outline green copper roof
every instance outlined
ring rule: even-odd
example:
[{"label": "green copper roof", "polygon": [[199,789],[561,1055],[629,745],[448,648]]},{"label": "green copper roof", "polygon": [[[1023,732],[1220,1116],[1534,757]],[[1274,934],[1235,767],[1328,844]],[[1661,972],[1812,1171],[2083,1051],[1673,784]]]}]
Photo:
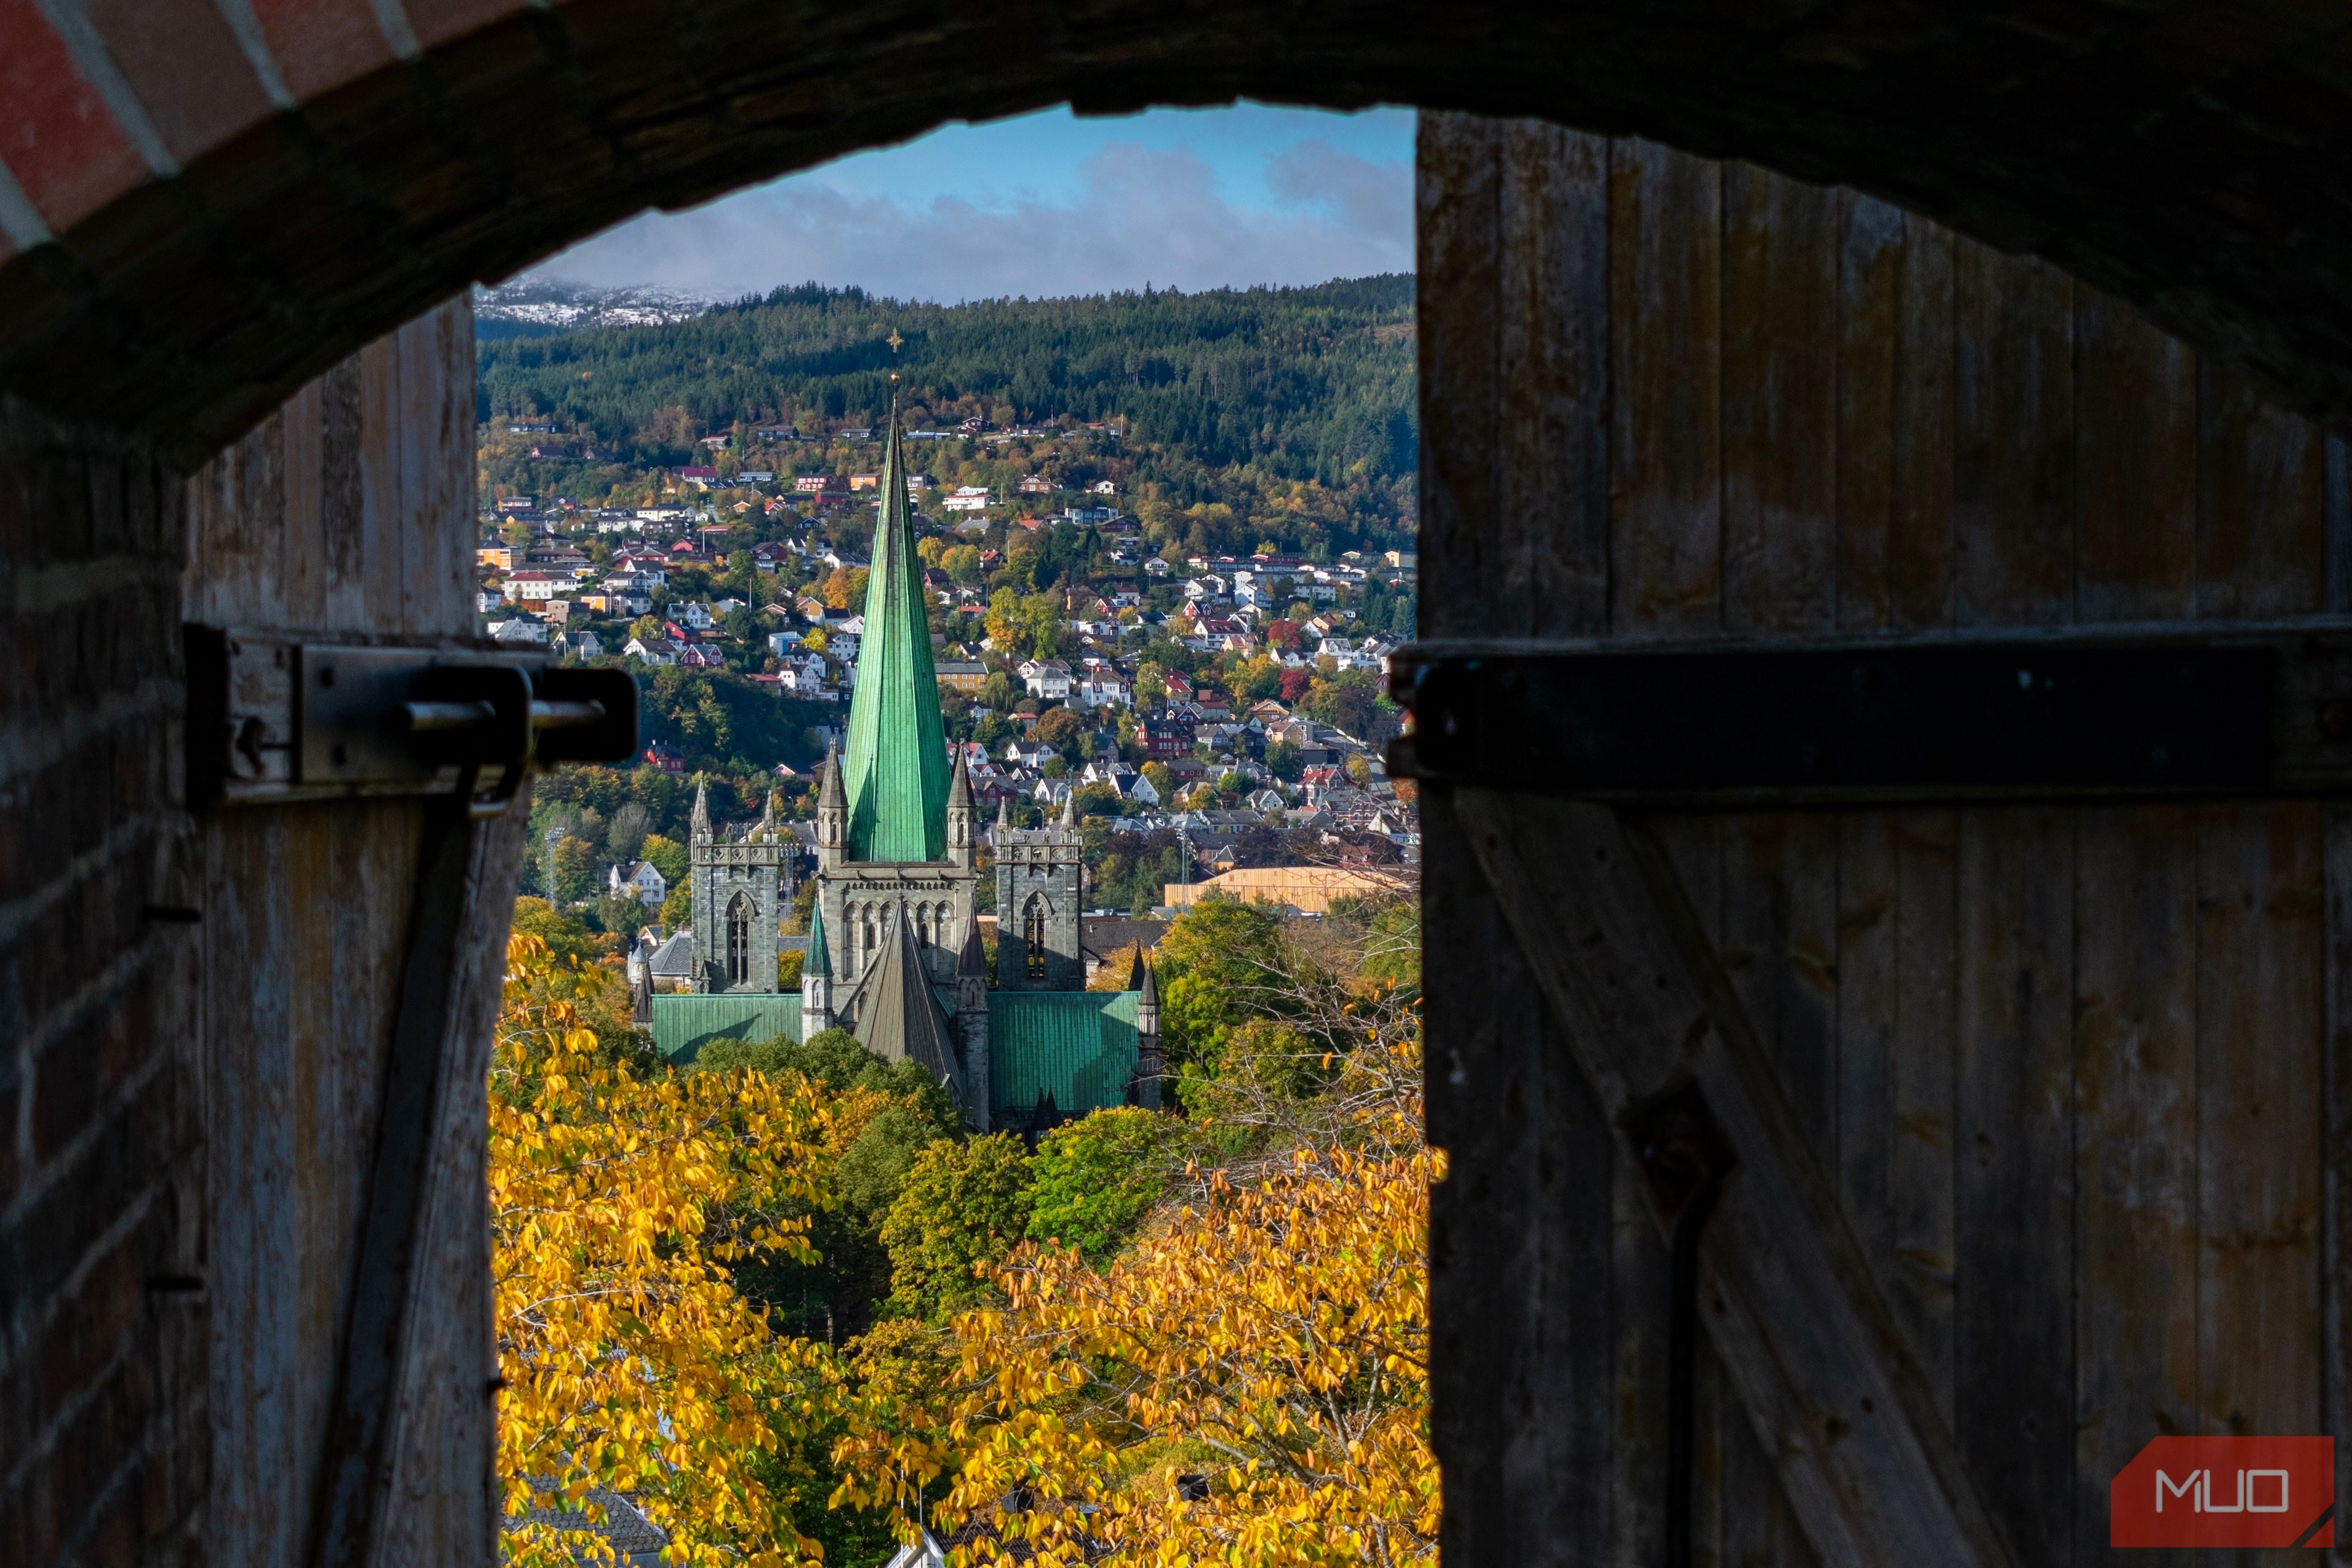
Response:
[{"label": "green copper roof", "polygon": [[803,970],[803,978],[819,976],[831,979],[829,956],[822,919],[822,911],[820,904],[812,905],[811,935],[804,954]]},{"label": "green copper roof", "polygon": [[1123,1103],[1139,1058],[1136,992],[1023,992],[1001,990],[989,993],[992,1109],[997,1115],[1033,1109],[1042,1091],[1051,1090],[1056,1109],[1073,1115]]},{"label": "green copper roof", "polygon": [[666,1057],[681,1064],[693,1062],[703,1044],[713,1039],[730,1038],[758,1043],[780,1038],[799,1040],[801,996],[796,992],[719,994],[656,993],[652,998],[652,1029],[656,1047]]},{"label": "green copper roof", "polygon": [[923,862],[945,859],[945,806],[951,780],[931,650],[921,564],[915,552],[895,388],[879,486],[878,515],[844,762],[847,809],[847,859],[854,862]]}]

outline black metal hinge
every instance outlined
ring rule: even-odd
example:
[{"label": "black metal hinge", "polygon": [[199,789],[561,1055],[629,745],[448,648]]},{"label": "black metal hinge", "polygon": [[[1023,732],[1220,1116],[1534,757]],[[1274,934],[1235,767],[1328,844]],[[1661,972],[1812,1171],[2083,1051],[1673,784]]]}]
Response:
[{"label": "black metal hinge", "polygon": [[497,812],[513,797],[527,767],[569,761],[623,762],[635,754],[638,740],[638,695],[635,681],[624,669],[557,667],[542,656],[484,653],[457,648],[344,644],[193,625],[184,628],[188,698],[187,752],[189,800],[194,806],[261,804],[363,796],[462,794],[480,811]]},{"label": "black metal hinge", "polygon": [[1661,806],[2117,796],[2245,796],[2341,792],[2352,788],[2352,633],[2335,632],[2176,637],[2053,638],[1782,648],[1629,650],[1621,645],[1418,644],[1392,659],[1392,688],[1414,723],[1391,750],[1391,770],[1405,777]]}]

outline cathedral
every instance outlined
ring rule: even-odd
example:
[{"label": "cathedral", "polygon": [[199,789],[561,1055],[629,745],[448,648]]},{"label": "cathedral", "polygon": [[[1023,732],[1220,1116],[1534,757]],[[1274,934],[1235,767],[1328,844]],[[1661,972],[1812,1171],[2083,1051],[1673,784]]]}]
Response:
[{"label": "cathedral", "polygon": [[1037,830],[1015,830],[1002,812],[992,829],[997,948],[992,977],[983,945],[977,900],[981,831],[961,759],[950,763],[935,673],[921,563],[916,553],[894,388],[857,670],[845,745],[826,757],[816,813],[817,884],[798,996],[781,991],[777,961],[788,840],[772,812],[741,831],[715,831],[698,787],[691,830],[692,966],[688,993],[648,997],[656,1040],[673,1057],[688,1055],[709,1038],[805,1039],[828,1027],[847,1028],[877,1056],[919,1061],[950,1084],[972,1128],[1034,1131],[1107,1104],[1160,1104],[1156,982],[1139,960],[1125,991],[1087,991],[1080,945],[1084,843],[1073,815]]}]

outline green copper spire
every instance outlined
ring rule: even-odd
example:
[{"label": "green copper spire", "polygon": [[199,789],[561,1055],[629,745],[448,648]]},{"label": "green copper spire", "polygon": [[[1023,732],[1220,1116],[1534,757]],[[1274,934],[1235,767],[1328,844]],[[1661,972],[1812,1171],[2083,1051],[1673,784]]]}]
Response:
[{"label": "green copper spire", "polygon": [[811,933],[803,960],[803,977],[814,977],[830,979],[830,964],[822,916],[821,904],[812,907]]},{"label": "green copper spire", "polygon": [[951,780],[931,650],[921,562],[915,553],[894,379],[875,538],[844,765],[848,811],[846,859],[855,862],[921,862],[945,859],[945,807]]}]

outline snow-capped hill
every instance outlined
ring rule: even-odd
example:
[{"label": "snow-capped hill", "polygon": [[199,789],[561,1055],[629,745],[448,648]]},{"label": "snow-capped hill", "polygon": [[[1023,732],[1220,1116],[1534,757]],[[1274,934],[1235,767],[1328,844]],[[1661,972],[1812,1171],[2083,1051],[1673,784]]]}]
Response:
[{"label": "snow-capped hill", "polygon": [[656,286],[598,287],[527,277],[492,287],[478,287],[475,293],[475,317],[483,336],[513,336],[605,328],[666,324],[699,315],[710,308],[711,301]]}]

